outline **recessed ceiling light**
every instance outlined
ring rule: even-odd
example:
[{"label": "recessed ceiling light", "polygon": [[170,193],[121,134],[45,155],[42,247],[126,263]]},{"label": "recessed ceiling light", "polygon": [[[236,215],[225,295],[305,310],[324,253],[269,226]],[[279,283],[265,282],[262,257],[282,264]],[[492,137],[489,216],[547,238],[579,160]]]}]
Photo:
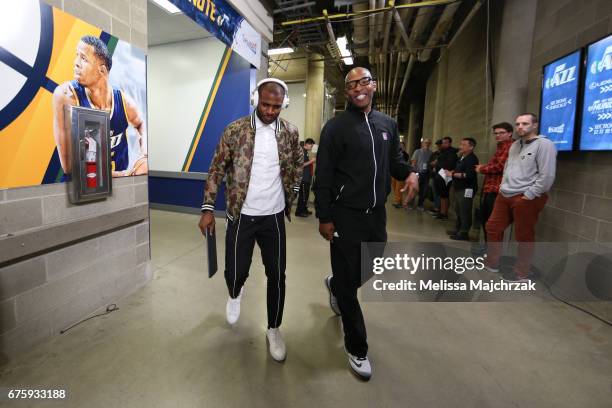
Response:
[{"label": "recessed ceiling light", "polygon": [[345,65],[353,65],[354,63],[351,52],[347,49],[347,41],[346,36],[341,36],[343,37],[338,37],[336,41],[342,57],[343,61]]},{"label": "recessed ceiling light", "polygon": [[293,48],[289,47],[286,47],[284,48],[269,49],[268,52],[268,56],[276,55],[293,53],[295,51]]}]

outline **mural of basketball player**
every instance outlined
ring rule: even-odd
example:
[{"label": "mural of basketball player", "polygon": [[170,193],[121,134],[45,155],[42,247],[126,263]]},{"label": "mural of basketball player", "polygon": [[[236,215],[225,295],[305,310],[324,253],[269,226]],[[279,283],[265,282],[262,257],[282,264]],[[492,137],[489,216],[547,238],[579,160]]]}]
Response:
[{"label": "mural of basketball player", "polygon": [[[123,91],[112,88],[109,82],[109,73],[112,66],[112,59],[105,44],[98,38],[89,35],[81,38],[76,48],[76,56],[74,62],[74,79],[58,86],[53,93],[54,135],[62,168],[66,175],[71,174],[70,140],[64,129],[65,106],[79,106],[108,111],[110,115],[110,130],[112,173],[113,177],[147,174],[148,169],[147,160],[145,123],[139,110],[133,99]],[[134,165],[128,169],[129,163],[129,151],[127,130],[130,125],[137,131],[140,154]]]}]

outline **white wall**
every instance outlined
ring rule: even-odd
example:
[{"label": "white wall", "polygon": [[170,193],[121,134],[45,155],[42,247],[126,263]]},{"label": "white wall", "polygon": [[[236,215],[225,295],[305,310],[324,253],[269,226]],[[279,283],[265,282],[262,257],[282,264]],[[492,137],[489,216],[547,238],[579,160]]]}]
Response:
[{"label": "white wall", "polygon": [[180,42],[149,47],[147,82],[148,86],[149,120],[148,124],[149,152],[149,169],[160,171],[180,171],[186,157],[225,49],[225,45],[215,38],[210,38]]},{"label": "white wall", "polygon": [[305,110],[306,98],[303,96],[306,92],[306,87],[305,82],[295,82],[287,84],[289,89],[290,103],[289,108],[281,112],[281,117],[287,120],[298,127],[300,138],[300,140],[304,140],[307,138],[313,136],[304,134],[305,124]]}]

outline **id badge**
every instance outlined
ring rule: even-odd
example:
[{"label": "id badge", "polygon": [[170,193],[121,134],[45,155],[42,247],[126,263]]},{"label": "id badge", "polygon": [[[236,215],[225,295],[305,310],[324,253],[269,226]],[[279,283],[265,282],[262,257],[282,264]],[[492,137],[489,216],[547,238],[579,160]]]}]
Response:
[{"label": "id badge", "polygon": [[467,198],[473,198],[473,189],[465,189],[464,197]]}]

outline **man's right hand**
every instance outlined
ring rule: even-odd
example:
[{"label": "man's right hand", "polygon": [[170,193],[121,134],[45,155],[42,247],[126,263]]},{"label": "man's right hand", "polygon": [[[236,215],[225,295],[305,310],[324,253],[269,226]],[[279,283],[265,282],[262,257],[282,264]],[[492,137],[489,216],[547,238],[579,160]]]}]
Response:
[{"label": "man's right hand", "polygon": [[199,223],[199,227],[203,235],[206,235],[207,228],[210,233],[214,232],[215,224],[215,220],[213,212],[209,211],[205,211],[202,215],[200,220]]},{"label": "man's right hand", "polygon": [[320,223],[319,226],[319,231],[322,237],[328,241],[332,241],[334,232],[335,230],[333,223],[329,222],[330,223]]}]

